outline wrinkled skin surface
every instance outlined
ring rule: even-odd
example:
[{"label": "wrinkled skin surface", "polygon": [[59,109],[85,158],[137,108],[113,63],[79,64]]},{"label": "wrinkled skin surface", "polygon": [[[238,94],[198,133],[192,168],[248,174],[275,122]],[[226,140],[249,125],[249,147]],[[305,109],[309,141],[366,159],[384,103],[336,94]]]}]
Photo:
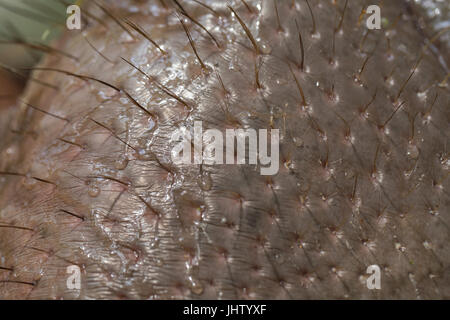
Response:
[{"label": "wrinkled skin surface", "polygon": [[[383,30],[368,31],[359,14],[374,1],[309,1],[314,17],[316,32],[306,1],[276,1],[251,1],[228,1],[252,36],[250,37],[224,1],[202,0],[209,8],[190,0],[181,2],[185,11],[212,34],[216,41],[189,18],[183,18],[199,56],[194,53],[172,3],[156,1],[105,1],[108,12],[119,18],[120,25],[92,3],[83,8],[101,19],[105,26],[91,19],[84,31],[67,31],[56,46],[79,60],[48,55],[38,67],[68,71],[34,70],[34,77],[57,86],[58,90],[30,82],[22,98],[47,114],[21,103],[13,110],[1,110],[0,173],[0,297],[7,299],[201,299],[422,298],[427,299],[450,298],[450,222],[448,141],[450,112],[446,46],[419,27],[416,8],[403,0],[382,2]],[[171,161],[172,134],[177,127],[192,128],[195,119],[203,121],[204,129],[250,128],[280,130],[280,171],[272,177],[262,176],[255,165],[176,165]],[[381,267],[381,290],[368,290],[366,267],[375,264]],[[66,267],[76,264],[81,270],[81,291],[68,289]],[[145,30],[162,50],[124,23],[125,17]],[[149,79],[122,59],[126,60],[153,78]],[[304,49],[303,68],[299,36],[300,30]],[[104,82],[74,76],[69,73],[91,77]]]}]

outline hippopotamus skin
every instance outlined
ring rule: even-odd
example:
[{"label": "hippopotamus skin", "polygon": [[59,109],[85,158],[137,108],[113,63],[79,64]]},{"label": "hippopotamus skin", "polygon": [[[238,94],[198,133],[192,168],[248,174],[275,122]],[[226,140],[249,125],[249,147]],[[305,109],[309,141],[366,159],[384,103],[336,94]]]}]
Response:
[{"label": "hippopotamus skin", "polygon": [[[449,166],[448,154],[449,128],[448,48],[441,40],[442,34],[427,33],[419,10],[410,1],[293,1],[247,0],[153,1],[111,0],[100,3],[89,2],[82,8],[83,30],[68,30],[54,46],[71,56],[47,54],[31,75],[40,82],[30,81],[16,108],[1,109],[0,176],[0,298],[8,299],[450,299]],[[195,121],[202,121],[204,129],[280,129],[279,170],[274,176],[260,175],[260,165],[240,164],[179,164],[172,162],[173,132],[181,127],[191,130]],[[372,4],[381,6],[381,30],[368,30],[365,9]],[[380,266],[380,289],[369,289],[367,267]],[[80,269],[80,289],[68,285],[70,266]]]}]

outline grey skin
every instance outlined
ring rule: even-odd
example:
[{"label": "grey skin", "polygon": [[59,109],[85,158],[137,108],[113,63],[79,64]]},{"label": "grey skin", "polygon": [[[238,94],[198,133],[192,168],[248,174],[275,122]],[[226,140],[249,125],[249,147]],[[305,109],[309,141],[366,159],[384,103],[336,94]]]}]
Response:
[{"label": "grey skin", "polygon": [[[82,31],[67,31],[55,46],[78,59],[48,54],[32,74],[40,83],[30,81],[17,108],[2,111],[0,153],[0,297],[7,299],[313,299],[399,299],[437,299],[450,297],[449,167],[448,150],[449,125],[448,48],[445,42],[445,30],[440,34],[429,30],[419,8],[407,1],[382,1],[382,30],[367,31],[363,9],[375,1],[179,1],[180,6],[171,1],[110,1],[98,6],[91,2],[82,11],[89,23]],[[280,170],[275,176],[262,176],[256,165],[176,165],[171,161],[172,134],[178,127],[192,128],[194,121],[202,121],[205,129],[255,128],[280,130]],[[371,265],[381,267],[381,289],[368,290],[366,269]],[[80,291],[67,286],[69,266],[79,267],[81,279]]]}]

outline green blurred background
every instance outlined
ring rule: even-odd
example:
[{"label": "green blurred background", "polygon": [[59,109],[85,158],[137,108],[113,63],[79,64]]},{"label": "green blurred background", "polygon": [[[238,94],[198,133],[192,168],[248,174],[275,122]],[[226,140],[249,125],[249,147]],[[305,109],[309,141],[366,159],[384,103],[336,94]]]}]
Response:
[{"label": "green blurred background", "polygon": [[0,63],[13,67],[29,67],[37,63],[43,53],[40,50],[32,49],[28,46],[23,44],[23,42],[30,44],[47,45],[54,39],[64,30],[67,15],[66,10],[68,5],[78,2],[74,0],[0,0]]}]

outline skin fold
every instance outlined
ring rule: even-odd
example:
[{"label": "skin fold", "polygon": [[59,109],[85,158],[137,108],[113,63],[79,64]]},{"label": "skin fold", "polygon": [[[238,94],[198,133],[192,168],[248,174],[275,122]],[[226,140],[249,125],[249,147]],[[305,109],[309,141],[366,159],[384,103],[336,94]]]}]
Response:
[{"label": "skin fold", "polygon": [[[441,299],[450,298],[450,267],[449,126],[448,48],[444,32],[436,36],[440,22],[424,18],[422,9],[408,1],[317,1],[313,0],[155,1],[112,0],[101,2],[88,1],[81,9],[87,23],[82,30],[67,30],[53,46],[68,55],[47,54],[32,72],[32,78],[15,107],[0,108],[0,295],[1,299]],[[211,128],[220,130],[244,128],[280,130],[280,170],[275,176],[262,176],[256,165],[181,165],[171,162],[172,133],[178,128],[192,129],[195,121],[202,121],[204,130]],[[382,30],[368,30],[363,10],[373,3],[381,6]],[[368,290],[366,267],[376,264],[381,269],[381,289]],[[81,290],[67,287],[67,267],[75,265],[81,269]]]}]

